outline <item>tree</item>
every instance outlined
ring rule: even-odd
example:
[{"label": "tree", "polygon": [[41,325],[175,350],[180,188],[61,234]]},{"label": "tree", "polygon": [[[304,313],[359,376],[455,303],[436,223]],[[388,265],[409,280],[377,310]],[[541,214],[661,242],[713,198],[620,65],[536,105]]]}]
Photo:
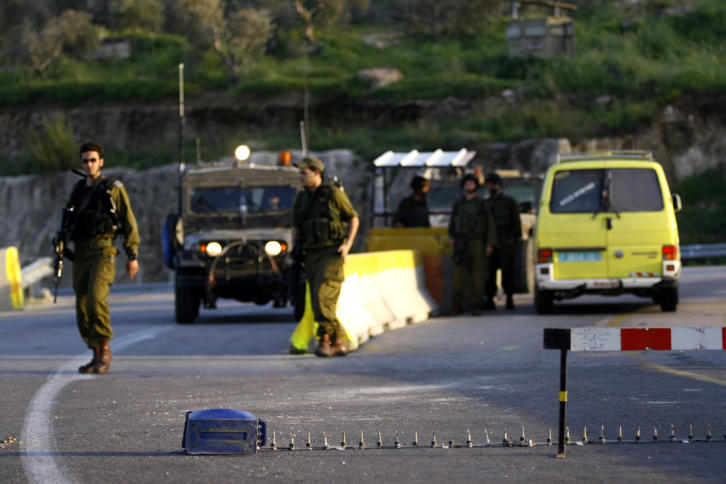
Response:
[{"label": "tree", "polygon": [[229,19],[225,18],[223,3],[219,0],[179,0],[185,13],[187,23],[191,30],[199,35],[203,43],[210,44],[225,65],[230,80],[234,85],[239,82],[244,65],[264,53],[265,44],[272,34],[273,28],[271,17],[267,10],[261,9],[242,8],[231,13]]},{"label": "tree", "polygon": [[444,36],[460,36],[475,35],[489,24],[493,17],[500,14],[503,2],[499,0],[402,0],[406,16],[407,30],[411,33],[417,35],[431,35],[435,37]]},{"label": "tree", "polygon": [[30,161],[32,165],[32,172],[39,173],[48,173],[76,167],[77,161],[77,145],[72,124],[68,120],[61,112],[54,112],[42,118],[40,129],[33,129],[29,131],[26,140],[26,147],[30,155]]},{"label": "tree", "polygon": [[159,30],[164,21],[164,5],[158,0],[120,0],[114,3],[113,11],[115,18],[115,23],[120,30],[148,30],[155,31]]},{"label": "tree", "polygon": [[298,13],[305,23],[305,39],[311,43],[315,42],[315,30],[316,26],[325,27],[335,24],[341,21],[344,17],[348,16],[353,12],[365,12],[370,4],[369,0],[294,0],[295,6]]},{"label": "tree", "polygon": [[26,21],[23,26],[21,36],[26,55],[32,66],[44,78],[48,69],[59,60],[64,51],[77,56],[82,56],[96,49],[99,42],[99,33],[89,14],[74,10],[66,10],[60,16],[48,18],[39,33],[30,22]]}]

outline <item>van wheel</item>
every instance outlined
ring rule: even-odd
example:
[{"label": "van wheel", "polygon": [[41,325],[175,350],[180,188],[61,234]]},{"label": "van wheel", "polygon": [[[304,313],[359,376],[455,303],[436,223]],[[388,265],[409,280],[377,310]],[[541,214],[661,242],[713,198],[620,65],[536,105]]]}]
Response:
[{"label": "van wheel", "polygon": [[661,290],[658,298],[662,312],[672,312],[676,311],[679,297],[678,296],[678,287],[672,287]]},{"label": "van wheel", "polygon": [[549,314],[553,313],[554,309],[554,297],[551,291],[542,290],[536,287],[535,288],[534,301],[537,314]]},{"label": "van wheel", "polygon": [[197,296],[192,288],[182,286],[177,278],[175,281],[175,318],[178,324],[189,324],[194,322],[198,315],[200,300]]},{"label": "van wheel", "polygon": [[534,260],[534,243],[533,239],[527,239],[518,241],[514,264],[514,293],[531,293],[535,285]]}]

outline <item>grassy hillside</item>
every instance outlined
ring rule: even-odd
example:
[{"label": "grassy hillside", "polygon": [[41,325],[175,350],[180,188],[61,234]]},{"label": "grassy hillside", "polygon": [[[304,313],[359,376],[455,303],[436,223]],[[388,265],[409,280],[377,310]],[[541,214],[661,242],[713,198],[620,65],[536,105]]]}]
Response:
[{"label": "grassy hillside", "polygon": [[[145,32],[110,32],[109,36],[131,40],[133,56],[117,61],[81,60],[66,55],[48,78],[41,78],[27,67],[11,63],[8,57],[0,57],[6,68],[0,70],[0,107],[46,101],[71,106],[89,102],[173,100],[177,95],[177,67],[180,60],[186,63],[186,95],[191,98],[211,91],[231,96],[254,95],[260,100],[281,93],[308,89],[313,103],[337,100],[354,103],[368,100],[398,102],[460,98],[472,104],[467,116],[411,125],[386,126],[379,130],[365,126],[339,126],[315,132],[315,126],[325,126],[324,120],[313,120],[313,141],[319,149],[346,146],[364,152],[380,152],[379,146],[450,146],[549,136],[565,136],[575,141],[588,137],[631,132],[651,122],[662,107],[686,94],[706,97],[726,91],[726,2],[715,0],[692,0],[689,9],[663,10],[670,2],[643,2],[646,6],[624,8],[621,2],[587,2],[572,16],[576,19],[577,53],[575,59],[509,59],[503,19],[495,21],[477,35],[448,39],[408,35],[396,23],[375,23],[365,18],[350,26],[327,29],[319,33],[320,46],[316,55],[303,55],[300,27],[278,31],[275,50],[247,67],[239,85],[230,84],[221,60],[210,50],[196,50],[183,35]],[[360,68],[391,67],[403,72],[403,80],[376,90],[355,77]],[[265,140],[271,149],[290,145],[295,133],[276,133]],[[510,103],[492,103],[506,88],[514,92]],[[366,39],[382,39],[384,47],[373,46]],[[609,96],[607,102],[595,103],[599,96]]]}]

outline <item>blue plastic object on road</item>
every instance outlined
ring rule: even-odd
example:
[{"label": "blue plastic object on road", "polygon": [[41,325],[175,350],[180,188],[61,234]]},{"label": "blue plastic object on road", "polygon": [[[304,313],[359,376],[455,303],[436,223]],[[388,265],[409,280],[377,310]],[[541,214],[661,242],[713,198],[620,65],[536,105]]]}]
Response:
[{"label": "blue plastic object on road", "polygon": [[182,445],[187,454],[255,454],[258,447],[264,446],[266,442],[266,424],[248,412],[231,409],[206,409],[208,410],[191,411],[186,414],[184,434]]}]

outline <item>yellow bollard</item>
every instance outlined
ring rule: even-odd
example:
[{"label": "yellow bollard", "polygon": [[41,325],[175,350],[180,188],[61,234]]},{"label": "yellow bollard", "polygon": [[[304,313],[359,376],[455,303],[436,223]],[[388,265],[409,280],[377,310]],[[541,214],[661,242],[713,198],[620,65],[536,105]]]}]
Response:
[{"label": "yellow bollard", "polygon": [[[317,335],[318,325],[314,318],[314,314],[312,308],[309,282],[306,280],[305,308],[302,317],[290,338],[290,347],[302,353],[308,351],[309,342]],[[345,327],[341,321],[341,326],[349,343],[348,346],[355,349],[355,341]]]},{"label": "yellow bollard", "polygon": [[0,310],[11,309],[22,309],[24,305],[24,295],[21,283],[21,270],[19,262],[17,247],[9,247],[0,250]]},{"label": "yellow bollard", "polygon": [[305,307],[303,315],[296,328],[290,338],[291,347],[301,352],[307,352],[309,343],[310,341],[317,332],[317,327],[318,325],[314,318],[311,301],[309,282],[306,280],[305,289]]}]

